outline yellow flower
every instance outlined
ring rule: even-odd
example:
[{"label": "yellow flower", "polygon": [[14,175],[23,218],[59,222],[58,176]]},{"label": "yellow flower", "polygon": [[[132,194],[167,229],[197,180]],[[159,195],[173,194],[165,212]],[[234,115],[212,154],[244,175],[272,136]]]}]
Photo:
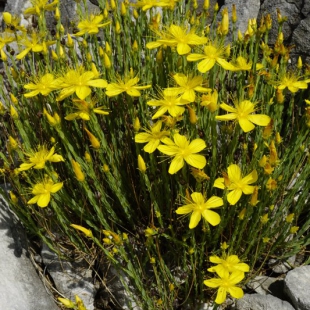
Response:
[{"label": "yellow flower", "polygon": [[91,101],[89,102],[85,100],[76,99],[72,99],[73,103],[75,107],[78,111],[67,115],[65,119],[69,121],[76,119],[82,119],[86,121],[90,120],[90,116],[92,112],[97,114],[104,115],[109,115],[109,111],[104,111],[104,107],[99,107],[95,108],[96,101],[93,99],[89,100]]},{"label": "yellow flower", "polygon": [[269,116],[262,114],[252,114],[255,110],[255,104],[248,100],[245,100],[238,104],[235,104],[235,108],[230,106],[225,103],[219,104],[222,109],[231,113],[224,115],[216,116],[216,119],[221,121],[236,120],[244,132],[249,132],[255,128],[254,124],[261,126],[267,126],[271,120]]},{"label": "yellow flower", "polygon": [[108,22],[101,23],[104,18],[104,17],[102,14],[98,15],[90,14],[87,18],[81,21],[77,26],[78,27],[80,31],[76,33],[75,32],[75,36],[80,36],[86,34],[95,34],[99,32],[99,28],[105,27],[111,23],[111,21],[106,21]]},{"label": "yellow flower", "polygon": [[191,170],[191,174],[193,175],[197,182],[203,182],[210,179],[210,177],[202,170],[191,167],[190,170]]},{"label": "yellow flower", "polygon": [[233,164],[228,167],[227,172],[228,172],[227,181],[223,178],[219,178],[215,180],[214,187],[223,189],[227,188],[230,192],[227,196],[227,200],[231,205],[235,205],[238,202],[242,195],[242,193],[246,195],[253,194],[254,190],[255,190],[255,186],[248,185],[257,181],[258,176],[256,170],[254,170],[249,174],[242,179],[241,170],[237,164]]},{"label": "yellow flower", "polygon": [[15,42],[15,37],[12,35],[6,32],[2,32],[1,34],[0,32],[0,50],[1,50],[8,44],[13,42],[14,40]]},{"label": "yellow flower", "polygon": [[147,102],[147,105],[154,106],[159,106],[159,108],[155,114],[153,115],[152,119],[154,119],[158,118],[168,111],[169,114],[174,117],[178,117],[184,113],[185,109],[185,108],[181,106],[184,105],[191,103],[187,100],[183,99],[178,95],[178,91],[171,91],[171,89],[166,89],[159,95],[161,96],[157,99],[153,99]]},{"label": "yellow flower", "polygon": [[308,88],[308,84],[310,81],[310,79],[299,81],[299,77],[294,75],[294,73],[293,72],[289,72],[284,75],[283,75],[279,81],[273,82],[273,84],[275,84],[277,88],[278,89],[283,90],[286,88],[288,88],[292,93],[296,93],[299,89],[306,89]]},{"label": "yellow flower", "polygon": [[217,265],[212,267],[208,269],[208,271],[213,272],[219,271],[220,270],[224,271],[225,270],[231,273],[235,271],[248,272],[249,272],[250,268],[248,264],[240,262],[240,260],[237,255],[231,255],[227,256],[225,253],[221,259],[219,256],[210,256],[209,258],[210,262],[217,264]]},{"label": "yellow flower", "polygon": [[174,157],[171,163],[168,171],[170,174],[174,174],[181,169],[184,165],[184,160],[190,165],[196,168],[200,169],[204,168],[206,164],[206,160],[204,156],[195,154],[203,150],[206,146],[205,142],[201,139],[196,139],[191,142],[188,141],[185,136],[179,135],[181,134],[176,133],[173,138],[174,138],[174,142],[169,138],[165,138],[161,141],[167,145],[162,145],[158,146],[158,150],[163,153],[172,157]]},{"label": "yellow flower", "polygon": [[31,204],[36,204],[40,207],[45,207],[49,204],[51,197],[51,193],[55,193],[60,190],[63,186],[63,183],[54,183],[50,178],[46,178],[43,182],[35,184],[32,190],[32,195],[36,195],[26,203]]},{"label": "yellow flower", "polygon": [[58,88],[58,80],[54,78],[53,74],[47,73],[49,74],[46,74],[40,78],[36,79],[35,83],[31,83],[24,85],[24,88],[28,90],[32,90],[31,92],[24,94],[24,97],[28,98],[33,97],[39,94],[41,94],[46,97],[49,93]]},{"label": "yellow flower", "polygon": [[294,234],[299,230],[299,226],[292,226],[290,229],[290,233],[293,234]]},{"label": "yellow flower", "polygon": [[156,150],[163,138],[169,136],[169,131],[161,131],[162,125],[162,121],[159,121],[155,123],[153,127],[151,127],[151,131],[145,130],[147,132],[143,133],[139,133],[135,135],[135,142],[138,143],[147,143],[144,147],[143,149],[145,152],[152,153]]},{"label": "yellow flower", "polygon": [[218,93],[216,89],[212,89],[214,90],[210,90],[207,94],[201,96],[201,101],[200,105],[208,108],[210,112],[213,112],[217,110],[218,106]]},{"label": "yellow flower", "polygon": [[233,62],[230,63],[236,68],[232,69],[229,70],[233,71],[247,71],[251,70],[252,66],[252,63],[247,61],[244,57],[240,56],[238,56],[236,60]]},{"label": "yellow flower", "polygon": [[37,151],[35,152],[26,153],[26,156],[30,157],[28,158],[29,162],[23,163],[22,163],[18,169],[18,171],[24,171],[29,169],[33,167],[35,169],[42,169],[44,168],[47,161],[52,162],[57,162],[64,161],[63,157],[60,155],[55,153],[55,148],[53,147],[49,150],[43,145],[44,146],[39,146]]},{"label": "yellow flower", "polygon": [[3,12],[3,19],[7,27],[6,27],[5,31],[8,32],[15,33],[13,32],[19,31],[26,32],[26,30],[24,26],[20,26],[21,17],[20,19],[20,17],[16,15],[12,15],[8,12]]},{"label": "yellow flower", "polygon": [[154,7],[165,6],[165,2],[160,0],[139,0],[135,3],[130,3],[130,5],[138,8],[142,8],[143,11],[146,11]]},{"label": "yellow flower", "polygon": [[234,70],[235,68],[233,65],[228,62],[223,58],[225,53],[225,48],[209,43],[208,45],[204,47],[204,54],[191,54],[187,56],[187,61],[196,61],[203,60],[197,65],[198,70],[202,73],[204,73],[208,71],[213,68],[213,67],[216,63],[222,67],[226,70]]},{"label": "yellow flower", "polygon": [[173,78],[179,86],[179,87],[168,88],[165,90],[170,91],[175,91],[179,93],[177,94],[181,94],[181,98],[189,101],[190,102],[194,102],[195,100],[195,91],[202,93],[210,91],[212,89],[206,88],[201,86],[203,82],[203,80],[202,76],[197,76],[191,77],[180,73],[176,73],[178,74],[173,75]]},{"label": "yellow flower", "polygon": [[264,214],[262,217],[261,215],[261,220],[262,224],[266,224],[268,222],[269,218],[268,213]]},{"label": "yellow flower", "polygon": [[228,293],[233,297],[238,299],[243,297],[244,294],[242,289],[235,284],[237,284],[243,280],[244,276],[244,272],[240,271],[235,271],[231,273],[230,273],[226,270],[218,270],[216,272],[219,277],[220,278],[214,278],[207,280],[204,281],[204,285],[205,285],[212,288],[219,288],[217,294],[215,301],[215,303],[220,304],[222,304],[226,299],[227,293]]},{"label": "yellow flower", "polygon": [[285,220],[286,220],[287,223],[292,223],[292,222],[294,218],[294,213],[292,213],[288,215]]},{"label": "yellow flower", "polygon": [[92,231],[82,226],[74,224],[71,224],[70,226],[84,233],[86,237],[88,237],[92,238],[93,236]]},{"label": "yellow flower", "polygon": [[271,178],[270,177],[266,184],[266,188],[271,191],[276,189],[277,187],[277,181]]},{"label": "yellow flower", "polygon": [[66,308],[73,309],[75,308],[75,303],[70,300],[66,298],[64,298],[58,297],[58,299],[57,297],[58,301],[62,303]]},{"label": "yellow flower", "polygon": [[124,92],[125,92],[130,96],[134,97],[138,97],[141,96],[140,90],[148,89],[152,87],[152,85],[138,86],[139,78],[137,77],[133,77],[135,78],[127,79],[125,77],[125,81],[118,79],[116,83],[111,83],[107,85],[106,91],[106,95],[109,97],[116,96]]},{"label": "yellow flower", "polygon": [[91,87],[106,88],[108,84],[106,80],[102,79],[94,79],[97,75],[92,71],[85,71],[83,67],[79,67],[79,68],[75,70],[71,68],[64,76],[59,78],[59,88],[63,88],[62,89],[56,101],[61,101],[75,92],[79,99],[83,100],[91,94]]},{"label": "yellow flower", "polygon": [[54,0],[53,2],[49,3],[49,0],[31,0],[32,7],[27,8],[24,12],[25,15],[38,15],[38,16],[45,11],[51,11],[55,10],[56,7],[59,1],[60,0]]},{"label": "yellow flower", "polygon": [[256,206],[259,201],[257,198],[258,198],[258,188],[259,188],[258,186],[254,186],[254,190],[253,192],[249,203],[251,204],[249,205]]},{"label": "yellow flower", "polygon": [[31,36],[29,37],[25,34],[22,39],[19,41],[20,45],[24,46],[25,48],[23,51],[16,56],[16,59],[20,60],[24,58],[30,51],[37,53],[43,52],[47,47],[47,46],[52,44],[54,43],[53,41],[49,41],[49,42],[43,40],[43,37],[36,32],[32,32]]},{"label": "yellow flower", "polygon": [[162,45],[167,45],[171,47],[177,47],[177,51],[179,55],[188,54],[191,50],[191,46],[203,45],[203,44],[207,43],[208,39],[204,37],[200,37],[195,34],[195,29],[188,30],[186,27],[181,27],[173,24],[166,30],[168,31],[159,33],[161,37],[158,41],[152,42],[147,43],[146,48],[151,49],[156,48]]},{"label": "yellow flower", "polygon": [[263,237],[263,243],[267,243],[271,240],[270,239],[269,237]]},{"label": "yellow flower", "polygon": [[191,196],[193,202],[189,204],[179,207],[175,212],[180,215],[187,214],[191,213],[191,216],[189,224],[189,228],[192,229],[196,227],[200,221],[202,217],[209,223],[213,226],[219,225],[220,221],[220,216],[215,212],[209,209],[217,208],[223,205],[223,201],[221,197],[213,196],[205,201],[205,199],[201,193],[195,192],[191,194]]}]

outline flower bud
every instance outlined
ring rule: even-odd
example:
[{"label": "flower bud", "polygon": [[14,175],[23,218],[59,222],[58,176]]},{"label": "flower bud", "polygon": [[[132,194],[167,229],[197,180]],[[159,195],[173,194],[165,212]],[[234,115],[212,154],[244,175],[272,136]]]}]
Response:
[{"label": "flower bud", "polygon": [[121,4],[121,16],[125,16],[127,11],[126,7],[123,1]]},{"label": "flower bud", "polygon": [[86,128],[83,129],[86,131],[86,132],[93,148],[98,149],[100,148],[100,143],[98,139]]},{"label": "flower bud", "polygon": [[75,173],[76,178],[79,182],[83,182],[85,180],[85,176],[81,169],[80,164],[74,160],[72,159],[71,161],[74,173]]},{"label": "flower bud", "polygon": [[112,65],[109,57],[106,52],[105,54],[104,52],[104,66],[106,69],[110,69]]},{"label": "flower bud", "polygon": [[236,6],[234,3],[232,6],[232,22],[235,23],[237,22],[237,17]]},{"label": "flower bud", "polygon": [[14,106],[12,104],[10,107],[10,114],[13,119],[18,119],[19,117],[18,113]]},{"label": "flower bud", "polygon": [[144,161],[144,160],[141,155],[138,155],[138,169],[139,169],[141,173],[145,173],[145,172],[147,168],[146,169],[146,165]]},{"label": "flower bud", "polygon": [[74,46],[74,43],[72,38],[68,32],[67,37],[67,45],[69,48]]},{"label": "flower bud", "polygon": [[133,127],[135,132],[138,132],[140,128],[141,127],[139,118],[137,116],[134,121]]}]

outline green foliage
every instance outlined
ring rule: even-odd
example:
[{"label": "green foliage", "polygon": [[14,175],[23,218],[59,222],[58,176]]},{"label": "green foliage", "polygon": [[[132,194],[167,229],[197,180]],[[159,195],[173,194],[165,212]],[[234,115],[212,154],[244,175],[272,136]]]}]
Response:
[{"label": "green foliage", "polygon": [[[176,298],[180,304],[195,304],[212,296],[202,283],[213,276],[207,273],[210,255],[219,255],[228,246],[227,254],[239,257],[250,266],[249,278],[260,271],[271,256],[283,259],[304,251],[310,242],[309,195],[309,143],[310,109],[307,100],[310,71],[300,63],[289,72],[289,48],[285,47],[280,25],[278,39],[273,47],[268,46],[269,16],[264,17],[259,27],[253,19],[243,35],[232,24],[233,43],[224,45],[228,31],[226,10],[220,24],[210,20],[208,8],[199,14],[186,3],[173,1],[151,2],[151,8],[141,1],[136,4],[99,1],[101,14],[86,15],[87,9],[78,3],[79,22],[66,35],[56,10],[56,33],[52,36],[46,29],[45,10],[55,10],[57,2],[29,13],[37,15],[38,26],[27,33],[22,27],[9,27],[17,19],[8,13],[3,13],[7,27],[2,34],[4,44],[1,52],[4,68],[0,92],[3,101],[0,105],[1,131],[1,178],[12,186],[8,202],[31,233],[38,236],[62,256],[62,245],[55,241],[55,235],[61,234],[72,247],[92,255],[101,251],[115,268],[130,279],[130,283],[123,281],[128,290],[134,289],[135,300],[144,309],[174,309]],[[220,218],[210,212],[212,196],[216,196],[216,211]],[[219,277],[230,277],[230,270],[217,273]],[[16,50],[9,46],[13,39],[19,44]],[[161,14],[156,12],[155,5],[163,7]],[[191,219],[177,215],[178,214],[190,214]],[[239,271],[238,278],[243,279],[244,274]],[[62,299],[72,306],[73,302]]]}]

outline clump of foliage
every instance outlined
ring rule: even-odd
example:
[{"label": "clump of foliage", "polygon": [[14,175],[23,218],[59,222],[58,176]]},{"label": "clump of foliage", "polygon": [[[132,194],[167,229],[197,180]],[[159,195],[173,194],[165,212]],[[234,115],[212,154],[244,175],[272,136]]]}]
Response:
[{"label": "clump of foliage", "polygon": [[[18,18],[7,12],[3,13],[5,28],[0,36],[1,58],[5,69],[1,77],[0,102],[1,134],[0,171],[3,180],[11,185],[8,201],[29,232],[39,237],[61,256],[65,254],[65,245],[89,255],[104,254],[106,261],[128,279],[122,281],[133,296],[133,300],[143,309],[172,309],[181,304],[197,304],[203,301],[214,300],[215,306],[223,303],[228,293],[235,298],[243,297],[242,282],[260,272],[269,258],[274,257],[283,260],[306,249],[310,242],[309,225],[309,143],[310,109],[307,93],[310,71],[299,57],[296,67],[289,66],[290,49],[283,44],[282,24],[286,20],[278,12],[279,34],[273,47],[267,43],[272,21],[267,15],[257,24],[256,20],[250,20],[245,34],[236,29],[237,18],[234,6],[231,18],[225,8],[220,22],[215,21],[218,7],[210,8],[206,0],[201,13],[197,13],[197,3],[167,0],[127,2],[99,1],[99,12],[90,14],[85,3],[77,2],[78,18],[67,32],[61,23],[58,1],[34,0],[24,14],[32,15],[37,24],[29,30],[20,25]],[[83,309],[83,303],[78,296],[75,302],[60,297],[61,302],[68,308]],[[48,31],[45,17],[47,10],[55,15],[56,31]],[[62,244],[56,240],[59,235],[66,241]],[[231,38],[231,44],[226,43],[228,34]]]}]

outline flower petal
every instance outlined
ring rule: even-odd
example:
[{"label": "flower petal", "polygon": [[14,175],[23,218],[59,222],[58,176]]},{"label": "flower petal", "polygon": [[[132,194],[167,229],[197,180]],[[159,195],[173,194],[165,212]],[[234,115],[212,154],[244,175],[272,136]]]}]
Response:
[{"label": "flower petal", "polygon": [[240,126],[244,132],[248,132],[254,129],[256,127],[247,119],[249,118],[239,118],[238,121]]},{"label": "flower petal", "polygon": [[51,193],[55,193],[60,190],[63,186],[63,182],[59,183],[57,183],[53,185],[52,186],[50,190]]},{"label": "flower petal", "polygon": [[195,228],[197,226],[201,219],[201,212],[199,211],[194,211],[191,216],[189,226],[190,230],[191,229]]},{"label": "flower petal", "polygon": [[224,178],[217,178],[215,181],[213,186],[217,188],[224,189],[225,189],[224,180]]},{"label": "flower petal", "polygon": [[215,301],[215,303],[220,304],[221,304],[226,300],[227,290],[226,288],[222,287],[221,286],[218,290],[217,295]]},{"label": "flower petal", "polygon": [[203,155],[191,154],[187,156],[184,159],[188,164],[196,168],[200,169],[204,168],[207,162],[206,163],[206,159]]},{"label": "flower petal", "polygon": [[223,103],[220,104],[220,108],[221,108],[226,111],[228,112],[235,113],[237,112],[237,109],[233,107],[228,105],[229,104]]},{"label": "flower petal", "polygon": [[179,156],[176,156],[172,161],[169,168],[168,172],[171,174],[175,174],[177,172],[184,166],[184,162],[183,157]]},{"label": "flower petal", "polygon": [[91,89],[87,86],[79,86],[81,87],[76,87],[76,94],[79,98],[83,100],[84,99],[91,94]]},{"label": "flower petal", "polygon": [[148,142],[150,143],[148,143],[144,146],[143,150],[148,153],[152,153],[156,150],[160,143],[160,140],[153,139]]},{"label": "flower petal", "polygon": [[209,208],[216,208],[222,206],[224,203],[222,198],[215,196],[213,196],[207,200],[205,204],[206,207]]},{"label": "flower petal", "polygon": [[216,61],[213,59],[205,59],[203,60],[199,63],[197,67],[200,72],[203,73],[207,72],[208,71],[214,66]]},{"label": "flower petal", "polygon": [[244,293],[242,289],[238,287],[234,286],[229,288],[228,287],[228,291],[232,297],[239,299],[243,297],[244,295]]},{"label": "flower petal", "polygon": [[191,204],[187,204],[189,205],[185,205],[178,208],[175,212],[180,215],[187,214],[191,213],[193,210],[193,206],[195,205]]},{"label": "flower petal", "polygon": [[204,284],[205,285],[212,288],[216,288],[220,286],[222,281],[221,279],[214,278],[206,280],[203,282]]},{"label": "flower petal", "polygon": [[197,153],[201,151],[206,148],[206,144],[204,140],[200,139],[196,139],[192,141],[189,145],[189,147],[188,147],[191,153]]},{"label": "flower petal", "polygon": [[257,171],[255,170],[252,171],[252,172],[243,178],[241,182],[244,184],[251,184],[257,181],[258,177]]},{"label": "flower petal", "polygon": [[188,44],[184,43],[178,43],[177,46],[177,51],[179,55],[181,55],[188,54],[191,50],[190,46]]},{"label": "flower petal", "polygon": [[97,79],[95,80],[91,80],[87,82],[88,87],[89,86],[101,88],[106,88],[108,85],[107,81],[103,79]]},{"label": "flower petal", "polygon": [[234,183],[238,183],[241,179],[241,170],[239,166],[235,164],[233,164],[229,166],[227,170],[228,173],[228,177],[230,181]]},{"label": "flower petal", "polygon": [[242,190],[238,188],[232,191],[227,195],[227,199],[228,201],[231,205],[235,205],[239,200],[240,199],[242,194]]},{"label": "flower petal", "polygon": [[269,123],[271,119],[269,116],[261,114],[252,114],[248,116],[248,120],[253,123],[260,126],[267,126]]},{"label": "flower petal", "polygon": [[47,193],[39,195],[38,198],[39,196],[37,203],[38,206],[44,208],[42,207],[46,207],[49,204],[50,200],[50,194],[48,191]]},{"label": "flower petal", "polygon": [[191,195],[192,200],[197,204],[204,204],[205,202],[205,200],[203,196],[200,192],[193,192]]},{"label": "flower petal", "polygon": [[213,226],[215,226],[219,224],[221,220],[219,214],[211,210],[204,210],[202,213],[202,215],[206,221],[210,223]]}]

